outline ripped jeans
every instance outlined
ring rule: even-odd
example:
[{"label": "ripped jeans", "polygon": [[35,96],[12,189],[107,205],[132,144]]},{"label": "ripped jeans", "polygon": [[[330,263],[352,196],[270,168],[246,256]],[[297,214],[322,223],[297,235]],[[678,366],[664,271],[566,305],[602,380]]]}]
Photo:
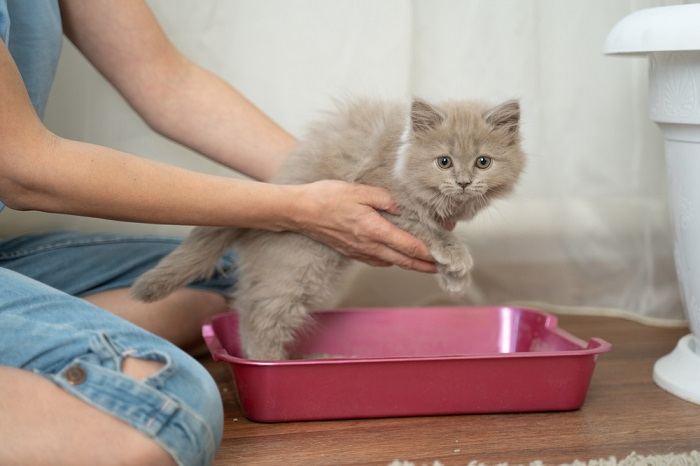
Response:
[{"label": "ripped jeans", "polygon": [[[177,241],[157,238],[60,233],[22,237],[0,242],[0,364],[32,371],[49,379],[76,397],[126,422],[156,441],[182,466],[211,464],[222,436],[223,414],[219,391],[209,373],[194,359],[167,341],[77,297],[101,291],[129,286],[141,274],[177,246]],[[164,366],[145,380],[137,380],[121,373],[121,363],[128,356],[162,362]],[[217,276],[192,286],[222,293],[233,284],[227,272],[233,267],[231,258],[224,257]]]}]

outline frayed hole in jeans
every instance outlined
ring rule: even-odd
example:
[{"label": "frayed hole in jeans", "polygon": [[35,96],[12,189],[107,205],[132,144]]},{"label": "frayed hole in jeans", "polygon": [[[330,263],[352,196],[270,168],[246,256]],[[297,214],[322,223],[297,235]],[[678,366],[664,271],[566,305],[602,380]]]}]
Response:
[{"label": "frayed hole in jeans", "polygon": [[155,374],[165,366],[165,361],[146,359],[142,359],[132,356],[128,356],[123,359],[121,367],[122,373],[139,381],[144,380]]}]

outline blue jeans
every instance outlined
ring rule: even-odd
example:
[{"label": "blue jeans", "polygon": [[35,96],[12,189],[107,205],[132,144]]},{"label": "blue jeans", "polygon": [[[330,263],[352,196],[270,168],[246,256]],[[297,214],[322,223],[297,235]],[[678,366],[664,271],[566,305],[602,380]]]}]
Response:
[{"label": "blue jeans", "polygon": [[[82,235],[74,233],[54,233],[42,235],[25,236],[0,242],[0,364],[32,371],[49,379],[76,397],[124,421],[150,437],[171,454],[178,464],[184,466],[210,464],[222,437],[223,411],[218,388],[208,372],[196,361],[171,343],[79,298],[97,292],[130,286],[137,277],[177,246],[179,241],[152,237],[124,237],[112,235]],[[136,380],[121,373],[121,363],[126,356],[159,361],[165,365],[145,380]],[[225,256],[219,265],[219,272],[210,280],[193,283],[194,287],[223,293],[233,285],[231,256]]]}]

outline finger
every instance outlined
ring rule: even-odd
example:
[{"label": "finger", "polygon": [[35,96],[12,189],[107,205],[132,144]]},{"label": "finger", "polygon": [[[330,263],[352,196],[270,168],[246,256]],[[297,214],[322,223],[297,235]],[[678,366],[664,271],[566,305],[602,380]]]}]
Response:
[{"label": "finger", "polygon": [[436,264],[431,262],[428,262],[416,259],[413,259],[409,267],[401,267],[406,269],[426,273],[436,273],[438,272]]},{"label": "finger", "polygon": [[357,259],[371,266],[378,267],[389,267],[393,265],[391,263],[377,259],[373,258],[365,257],[361,257]]},{"label": "finger", "polygon": [[374,251],[374,256],[380,260],[400,267],[408,270],[412,270],[429,273],[434,273],[438,271],[435,263],[421,260],[413,257],[407,256],[391,248],[381,244],[378,244]]},{"label": "finger", "polygon": [[364,185],[356,185],[363,199],[362,203],[378,210],[387,212],[394,215],[400,215],[400,212],[389,192],[384,189],[376,187]]},{"label": "finger", "polygon": [[334,245],[330,247],[332,247],[342,254],[347,257],[367,264],[372,266],[381,267],[390,267],[394,265],[393,263],[382,260],[373,255],[369,255],[359,249],[353,248],[349,249],[343,245]]},{"label": "finger", "polygon": [[429,262],[435,262],[431,254],[429,249],[426,244],[411,234],[394,225],[382,217],[382,226],[378,228],[379,237],[376,240],[383,243],[389,247],[404,255],[424,261]]}]

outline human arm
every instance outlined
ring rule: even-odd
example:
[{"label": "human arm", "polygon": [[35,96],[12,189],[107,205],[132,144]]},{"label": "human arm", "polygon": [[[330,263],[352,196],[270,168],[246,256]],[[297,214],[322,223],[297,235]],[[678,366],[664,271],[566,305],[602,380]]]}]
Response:
[{"label": "human arm", "polygon": [[[269,180],[296,142],[292,136],[277,125],[229,84],[184,57],[168,40],[149,8],[142,0],[61,0],[61,6],[65,32],[69,38],[154,130],[238,171],[261,180]],[[429,259],[427,248],[413,237],[384,220],[370,205],[378,208],[391,201],[387,193],[376,189],[331,182],[322,182],[304,189],[308,195],[287,212],[299,212],[293,218],[294,228],[332,246],[347,255],[375,265],[397,264],[407,268],[414,268],[406,258],[417,256]],[[435,267],[419,262],[418,269],[431,272]]]},{"label": "human arm", "polygon": [[[0,42],[0,197],[9,207],[21,210],[37,210],[113,219],[154,223],[235,226],[276,230],[294,230],[307,233],[353,257],[370,262],[382,261],[424,271],[433,271],[435,266],[416,257],[430,260],[427,250],[419,241],[400,232],[386,229],[386,225],[372,220],[378,215],[374,209],[391,210],[391,199],[383,190],[334,182],[323,182],[297,186],[283,186],[205,175],[154,162],[104,147],[61,138],[48,131],[36,116],[17,70],[5,45]],[[323,211],[328,202],[333,202],[333,215],[325,215]]]},{"label": "human arm", "polygon": [[[57,137],[45,129],[34,113],[13,62],[3,44],[0,48],[0,191],[0,197],[11,207],[22,210],[39,210],[132,221],[196,225],[217,225],[276,230],[295,230],[305,233],[338,249],[350,256],[372,263],[384,262],[429,271],[435,267],[415,258],[430,260],[426,247],[413,237],[386,225],[374,209],[384,209],[392,203],[387,193],[377,189],[330,182],[323,182],[300,186],[276,186],[204,175],[149,161],[118,151]],[[290,144],[291,138],[280,129],[250,105],[239,117],[257,113],[258,119],[257,129],[240,125],[238,132],[277,133],[277,148]],[[329,199],[335,202],[333,212],[327,213],[317,207],[327,204]],[[123,23],[121,33],[129,34],[129,23]],[[246,151],[256,151],[254,145],[247,144]],[[95,4],[114,4],[103,0],[95,0]],[[254,159],[254,167],[266,163]],[[118,6],[140,4],[126,1]],[[229,139],[240,139],[237,134],[231,134]],[[277,164],[284,156],[276,155]],[[273,162],[265,170],[272,170]]]},{"label": "human arm", "polygon": [[288,152],[295,144],[295,139],[257,108],[233,87],[212,73],[195,64],[180,53],[167,38],[147,5],[141,0],[61,0],[61,8],[65,34],[87,58],[124,97],[149,126],[159,133],[235,170],[260,180],[268,181],[279,167]]},{"label": "human arm", "polygon": [[[205,175],[154,162],[104,147],[60,138],[48,131],[34,113],[18,72],[4,44],[0,44],[0,196],[11,207],[132,221],[142,221],[154,223],[244,225],[272,229],[285,228],[279,211],[289,204],[289,196],[284,194],[285,187]],[[254,198],[255,208],[250,207]],[[278,226],[273,219],[279,219]]]}]

